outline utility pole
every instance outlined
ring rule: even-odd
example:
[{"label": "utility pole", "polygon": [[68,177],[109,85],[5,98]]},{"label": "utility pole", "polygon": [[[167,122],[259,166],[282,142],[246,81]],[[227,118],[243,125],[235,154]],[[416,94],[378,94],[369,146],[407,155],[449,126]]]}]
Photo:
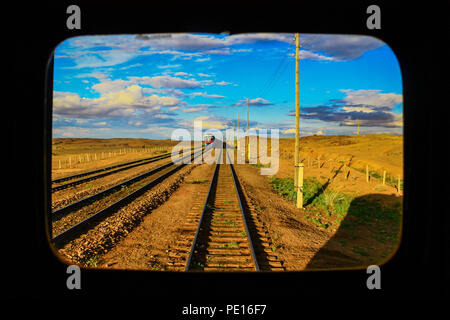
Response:
[{"label": "utility pole", "polygon": [[296,33],[295,37],[296,43],[296,120],[295,143],[294,159],[295,165],[294,183],[297,190],[297,199],[296,208],[303,208],[303,164],[299,164],[299,135],[300,131],[299,120],[299,33]]},{"label": "utility pole", "polygon": [[240,150],[239,134],[239,112],[237,115],[237,149]]},{"label": "utility pole", "polygon": [[232,138],[233,150],[235,147],[235,134],[236,136],[235,125],[233,121],[233,125]]},{"label": "utility pole", "polygon": [[247,130],[245,146],[246,146],[246,153],[248,160],[249,158],[249,136],[248,138],[249,130],[249,100],[247,97]]}]

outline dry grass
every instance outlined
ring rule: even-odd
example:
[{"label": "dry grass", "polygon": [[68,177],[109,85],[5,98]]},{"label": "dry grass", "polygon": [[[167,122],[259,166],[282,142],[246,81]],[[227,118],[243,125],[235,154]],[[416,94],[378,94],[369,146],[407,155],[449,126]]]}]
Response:
[{"label": "dry grass", "polygon": [[78,139],[72,138],[54,138],[52,141],[52,179],[84,171],[92,170],[111,165],[151,157],[162,153],[171,152],[173,146],[179,143],[178,141],[164,140],[134,139],[117,138],[111,139],[98,139],[82,138]]}]

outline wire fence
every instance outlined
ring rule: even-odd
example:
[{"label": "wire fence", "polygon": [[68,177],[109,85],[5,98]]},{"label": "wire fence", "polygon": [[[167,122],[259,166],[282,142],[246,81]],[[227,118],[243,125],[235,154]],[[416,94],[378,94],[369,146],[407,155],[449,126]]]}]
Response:
[{"label": "wire fence", "polygon": [[[333,180],[334,179],[339,176],[343,177],[346,180],[356,179],[360,174],[363,174],[367,183],[375,181],[381,182],[381,185],[394,187],[399,192],[403,191],[403,180],[399,174],[393,173],[386,169],[379,166],[376,167],[362,160],[356,159],[352,156],[345,157],[339,156],[332,157],[332,156],[315,152],[311,152],[306,154],[301,155],[301,162],[305,164],[305,168],[329,169],[329,174]],[[355,171],[359,173],[359,174],[355,175]]]},{"label": "wire fence", "polygon": [[122,148],[114,149],[110,149],[102,151],[77,153],[73,154],[53,155],[52,158],[52,169],[66,169],[75,168],[80,165],[93,164],[102,160],[108,159],[119,158],[128,155],[145,156],[150,155],[154,155],[171,152],[173,146],[152,146],[154,147]]}]

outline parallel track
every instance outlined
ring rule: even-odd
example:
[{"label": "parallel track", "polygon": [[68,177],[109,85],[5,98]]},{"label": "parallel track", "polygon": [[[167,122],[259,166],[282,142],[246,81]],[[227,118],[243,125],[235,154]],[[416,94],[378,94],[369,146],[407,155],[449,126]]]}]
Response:
[{"label": "parallel track", "polygon": [[[150,163],[169,158],[171,157],[171,153],[167,153],[152,157],[129,162],[115,165],[73,175],[54,180],[53,179],[52,184],[56,186],[51,188],[52,193],[61,190],[84,183],[104,177],[113,174],[136,167],[145,165]],[[60,184],[67,181],[71,181],[63,184]],[[81,179],[75,180],[78,178],[83,178]]]},{"label": "parallel track", "polygon": [[[145,180],[145,185],[139,187],[124,197],[117,200],[98,211],[92,214],[87,218],[61,232],[51,239],[56,248],[61,247],[94,227],[106,218],[145,192],[182,168],[186,164],[180,163],[179,165],[169,162],[132,179],[128,180],[101,192],[60,209],[53,212],[51,218],[54,223],[66,216],[86,207],[96,203],[102,199],[111,195],[140,181]],[[210,150],[208,148],[191,154],[182,158],[183,160],[191,156],[191,160],[201,155],[204,151],[206,152]]]}]

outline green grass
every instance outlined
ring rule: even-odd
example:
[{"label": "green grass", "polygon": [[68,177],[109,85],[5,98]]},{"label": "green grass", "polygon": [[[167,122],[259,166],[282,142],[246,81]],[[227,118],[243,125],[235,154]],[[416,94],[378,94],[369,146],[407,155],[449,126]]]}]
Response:
[{"label": "green grass", "polygon": [[391,207],[383,207],[379,202],[365,198],[357,198],[352,201],[352,216],[356,218],[357,222],[360,224],[368,224],[373,223],[380,220],[384,221],[388,221],[394,223],[400,223],[401,219],[401,202],[397,202]]},{"label": "green grass", "polygon": [[[386,175],[386,181],[385,179],[386,184],[391,186],[393,187],[397,187],[398,181],[398,177],[392,177],[388,175]],[[369,174],[370,178],[375,178],[382,181],[382,175],[377,172],[369,170]],[[364,174],[366,174],[366,170],[365,169],[353,168],[355,170],[360,172]],[[400,179],[400,190],[403,190],[403,181],[404,180]]]},{"label": "green grass", "polygon": [[[314,198],[309,206],[316,206],[329,211],[333,214],[335,214],[339,217],[343,217],[347,212],[352,200],[351,196],[340,192],[329,190],[327,189]],[[297,200],[297,194],[294,188],[294,178],[274,178],[272,177],[270,181],[273,189],[288,200],[293,201]],[[323,184],[319,182],[315,177],[304,179],[303,196],[304,203],[309,203],[312,198],[323,188]]]},{"label": "green grass", "polygon": [[260,163],[256,164],[251,164],[251,166],[258,168],[268,168],[272,165],[270,164],[263,164]]},{"label": "green grass", "polygon": [[[358,238],[353,234],[353,230],[359,226],[364,225],[368,225],[375,228],[382,228],[386,225],[400,225],[401,221],[402,203],[398,201],[392,205],[381,205],[378,198],[369,198],[365,197],[359,198],[354,195],[333,190],[328,188],[322,191],[324,185],[314,178],[308,178],[304,180],[304,204],[309,203],[305,212],[305,218],[310,221],[319,228],[327,230],[333,225],[349,231],[353,239]],[[277,178],[271,177],[270,181],[272,188],[289,201],[296,201],[296,195],[293,178]],[[383,243],[387,241],[397,242],[397,234],[386,234],[382,232],[376,234],[374,238]]]},{"label": "green grass", "polygon": [[199,262],[195,262],[197,261],[193,262],[193,267],[196,268],[204,268],[204,264],[203,264]]},{"label": "green grass", "polygon": [[370,255],[364,250],[360,248],[354,248],[353,250],[354,252],[366,257]]},{"label": "green grass", "polygon": [[[290,200],[296,200],[297,194],[294,188],[294,178],[272,178],[270,182],[272,184],[272,188]],[[316,178],[312,177],[313,178],[304,178],[303,192],[304,202],[308,202],[315,194],[319,192],[319,190],[323,188],[323,184],[319,182]]]},{"label": "green grass", "polygon": [[87,261],[87,263],[86,264],[91,267],[96,267],[99,261],[99,257],[96,255],[92,257]]},{"label": "green grass", "polygon": [[314,222],[315,225],[324,229],[327,229],[330,225],[330,223],[326,222],[328,223],[323,223],[320,218],[313,218],[315,217],[311,218],[311,221]]}]

